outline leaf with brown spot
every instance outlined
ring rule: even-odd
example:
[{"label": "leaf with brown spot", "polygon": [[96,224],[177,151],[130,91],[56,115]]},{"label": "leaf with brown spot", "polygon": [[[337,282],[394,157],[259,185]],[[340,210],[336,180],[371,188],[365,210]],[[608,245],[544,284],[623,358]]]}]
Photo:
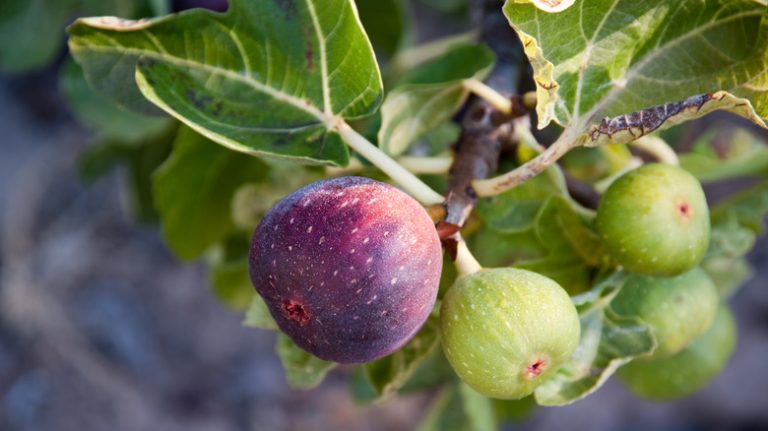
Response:
[{"label": "leaf with brown spot", "polygon": [[337,120],[363,117],[375,112],[382,99],[381,77],[371,46],[361,26],[354,3],[349,0],[248,1],[231,0],[229,10],[223,14],[197,9],[146,21],[117,20],[100,17],[79,19],[69,28],[71,53],[84,69],[90,82],[97,89],[128,108],[145,111],[151,106],[146,99],[206,137],[231,149],[253,155],[294,160],[306,163],[346,165],[350,154],[335,128]]}]

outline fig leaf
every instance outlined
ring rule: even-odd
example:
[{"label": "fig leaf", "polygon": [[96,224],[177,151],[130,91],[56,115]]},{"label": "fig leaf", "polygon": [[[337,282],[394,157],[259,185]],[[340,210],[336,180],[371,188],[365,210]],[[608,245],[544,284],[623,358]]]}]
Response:
[{"label": "fig leaf", "polygon": [[581,135],[587,140],[616,143],[627,142],[660,126],[649,127],[655,117],[674,122],[684,121],[714,109],[724,109],[734,111],[765,127],[763,120],[768,117],[767,69],[768,59],[768,8],[753,0],[705,0],[692,7],[687,3],[674,0],[655,1],[615,0],[577,0],[573,6],[559,13],[542,13],[533,5],[508,1],[504,7],[504,13],[522,41],[532,66],[537,88],[537,110],[540,129],[554,121],[581,134],[590,125],[601,133]]},{"label": "fig leaf", "polygon": [[[231,149],[253,155],[289,159],[306,163],[344,165],[348,164],[349,152],[335,129],[338,120],[364,117],[376,111],[382,99],[382,82],[371,45],[362,28],[354,2],[347,0],[312,0],[284,2],[231,0],[225,14],[197,9],[155,19],[134,21],[108,17],[80,18],[69,28],[71,53],[83,68],[92,85],[125,106],[137,110],[152,111],[146,99],[208,138]],[[137,86],[127,84],[135,79]]]}]

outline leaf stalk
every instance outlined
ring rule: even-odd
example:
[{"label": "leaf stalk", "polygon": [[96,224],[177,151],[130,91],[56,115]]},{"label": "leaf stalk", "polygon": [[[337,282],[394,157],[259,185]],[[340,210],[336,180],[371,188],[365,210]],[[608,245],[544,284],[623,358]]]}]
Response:
[{"label": "leaf stalk", "polygon": [[336,129],[342,138],[350,147],[395,181],[408,193],[423,204],[428,205],[443,203],[444,197],[436,192],[423,182],[417,177],[361,135],[340,118],[335,126]]}]

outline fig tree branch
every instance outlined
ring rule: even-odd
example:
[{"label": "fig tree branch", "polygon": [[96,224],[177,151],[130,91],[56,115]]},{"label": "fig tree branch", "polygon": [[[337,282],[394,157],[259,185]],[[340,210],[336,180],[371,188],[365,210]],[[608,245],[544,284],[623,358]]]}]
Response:
[{"label": "fig tree branch", "polygon": [[492,99],[499,99],[498,95],[510,101],[508,114],[503,112],[495,105],[482,98],[476,98],[471,100],[461,123],[462,131],[455,148],[455,159],[449,174],[449,191],[444,202],[445,212],[444,222],[456,226],[461,227],[473,209],[478,197],[471,185],[473,180],[487,178],[496,171],[503,144],[512,141],[513,131],[512,118],[525,112],[519,99],[514,99],[518,103],[513,103],[512,95],[517,93],[523,54],[519,41],[499,7],[499,1],[487,0],[474,0],[472,4],[473,17],[482,31],[480,37],[496,53],[497,61],[482,88],[488,88]]},{"label": "fig tree branch", "polygon": [[519,185],[542,172],[557,161],[570,150],[580,145],[580,142],[574,132],[575,128],[566,130],[555,142],[534,158],[522,165],[505,174],[490,179],[473,181],[472,186],[476,191],[478,196],[494,196]]}]

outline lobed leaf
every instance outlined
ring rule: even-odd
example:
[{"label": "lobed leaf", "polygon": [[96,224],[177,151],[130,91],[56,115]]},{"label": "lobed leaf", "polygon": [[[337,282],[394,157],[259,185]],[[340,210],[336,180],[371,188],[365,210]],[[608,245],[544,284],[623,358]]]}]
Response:
[{"label": "lobed leaf", "polygon": [[684,100],[695,94],[710,94],[720,91],[730,92],[734,100],[748,99],[754,109],[748,116],[768,118],[768,11],[764,4],[750,0],[641,1],[629,0],[577,0],[573,6],[558,14],[542,14],[532,5],[522,5],[510,0],[504,5],[504,12],[521,39],[534,70],[538,100],[539,127],[543,128],[552,121],[579,129],[603,117],[616,117],[658,105]]},{"label": "lobed leaf", "polygon": [[[348,0],[310,0],[254,1],[232,0],[228,11],[223,14],[202,10],[192,10],[153,20],[130,21],[109,17],[79,19],[70,28],[70,49],[95,87],[132,109],[147,110],[146,98],[202,135],[234,150],[256,155],[284,158],[311,163],[347,165],[349,154],[334,127],[338,119],[349,119],[369,115],[376,110],[382,96],[381,78],[370,44],[361,26],[354,3]],[[125,85],[135,79],[139,86]]]}]

